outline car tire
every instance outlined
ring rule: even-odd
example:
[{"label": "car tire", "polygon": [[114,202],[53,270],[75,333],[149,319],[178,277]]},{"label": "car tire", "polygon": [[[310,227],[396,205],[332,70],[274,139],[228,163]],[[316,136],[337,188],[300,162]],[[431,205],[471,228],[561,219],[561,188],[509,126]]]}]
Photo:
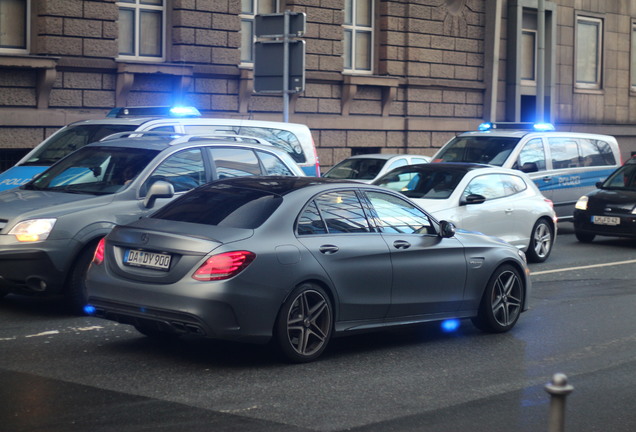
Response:
[{"label": "car tire", "polygon": [[80,315],[85,315],[84,307],[87,305],[87,290],[85,281],[87,272],[93,258],[95,249],[97,245],[97,240],[82,250],[77,257],[67,280],[65,288],[65,295],[67,304],[73,313]]},{"label": "car tire", "polygon": [[575,235],[578,241],[584,243],[589,243],[593,242],[593,241],[596,236],[595,234],[581,232],[579,231],[575,231]]},{"label": "car tire", "polygon": [[539,263],[546,261],[550,254],[554,243],[554,231],[549,222],[545,219],[539,219],[534,225],[532,229],[530,241],[526,254],[530,262]]},{"label": "car tire", "polygon": [[493,333],[501,333],[510,330],[516,323],[522,310],[524,301],[525,291],[519,271],[513,265],[505,264],[496,269],[489,280],[481,300],[477,316],[472,319],[473,324],[482,331]]},{"label": "car tire", "polygon": [[333,326],[333,310],[329,297],[321,287],[310,283],[304,283],[297,287],[291,294],[280,309],[276,322],[275,335],[276,342],[283,356],[288,360],[295,363],[301,363],[313,361],[320,356],[328,344],[331,337]]}]

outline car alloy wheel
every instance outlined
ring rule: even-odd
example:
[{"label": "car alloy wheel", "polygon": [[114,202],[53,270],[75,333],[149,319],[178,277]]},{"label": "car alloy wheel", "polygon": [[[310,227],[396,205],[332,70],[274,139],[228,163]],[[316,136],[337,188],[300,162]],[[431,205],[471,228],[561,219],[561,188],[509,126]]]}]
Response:
[{"label": "car alloy wheel", "polygon": [[553,244],[553,231],[551,227],[545,219],[540,219],[535,224],[532,230],[530,243],[527,254],[530,261],[535,262],[545,262],[550,255]]},{"label": "car alloy wheel", "polygon": [[333,316],[331,303],[323,289],[313,284],[306,283],[301,285],[295,290],[282,307],[278,317],[276,334],[279,346],[287,359],[296,362],[307,362],[316,359],[325,349],[330,339],[333,325]]},{"label": "car alloy wheel", "polygon": [[509,330],[516,324],[522,309],[524,297],[524,288],[518,270],[509,264],[498,267],[491,277],[488,283],[482,299],[477,317],[473,318],[473,323],[480,329],[484,331],[496,333],[504,332]]}]

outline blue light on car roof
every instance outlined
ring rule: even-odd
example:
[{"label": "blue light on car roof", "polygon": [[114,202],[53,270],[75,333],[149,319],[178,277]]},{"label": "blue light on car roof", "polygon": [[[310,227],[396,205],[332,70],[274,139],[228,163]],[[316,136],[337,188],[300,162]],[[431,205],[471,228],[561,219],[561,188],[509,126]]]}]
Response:
[{"label": "blue light on car roof", "polygon": [[548,131],[555,131],[555,126],[550,123],[537,123],[533,125],[533,129],[537,131],[543,132]]},{"label": "blue light on car roof", "polygon": [[182,117],[190,117],[197,116],[195,117],[201,116],[201,114],[199,110],[194,107],[188,106],[175,106],[170,109],[170,113],[175,116]]},{"label": "blue light on car roof", "polygon": [[489,122],[484,122],[486,123],[481,123],[478,128],[478,130],[483,131],[491,130],[493,128],[493,124]]}]

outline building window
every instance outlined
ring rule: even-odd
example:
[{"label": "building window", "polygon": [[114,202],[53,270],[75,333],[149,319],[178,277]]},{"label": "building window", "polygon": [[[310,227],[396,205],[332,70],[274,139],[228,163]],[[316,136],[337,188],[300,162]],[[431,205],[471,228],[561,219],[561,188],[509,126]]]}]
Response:
[{"label": "building window", "polygon": [[9,53],[27,53],[29,46],[29,12],[30,2],[27,0],[0,0],[0,52]]},{"label": "building window", "polygon": [[577,88],[588,89],[600,89],[602,85],[603,25],[603,21],[597,18],[578,16],[576,24],[575,69],[575,80]]},{"label": "building window", "polygon": [[241,20],[241,63],[253,63],[254,58],[253,49],[255,37],[254,34],[254,17],[258,14],[280,13],[280,0],[241,0],[242,7],[240,16]]},{"label": "building window", "polygon": [[346,72],[365,73],[371,73],[373,61],[373,23],[374,11],[373,0],[345,0],[344,41],[344,69]]},{"label": "building window", "polygon": [[536,11],[524,9],[522,20],[521,45],[521,61],[520,78],[524,84],[536,85],[537,63],[537,38],[538,20]]},{"label": "building window", "polygon": [[116,3],[119,7],[119,57],[123,59],[146,60],[151,60],[155,61],[164,59],[165,43],[165,0],[120,0]]}]

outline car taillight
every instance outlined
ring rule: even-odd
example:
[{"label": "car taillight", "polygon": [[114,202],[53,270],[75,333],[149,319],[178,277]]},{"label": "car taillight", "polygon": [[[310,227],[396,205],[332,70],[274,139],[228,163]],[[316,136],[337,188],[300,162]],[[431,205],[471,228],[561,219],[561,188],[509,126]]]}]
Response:
[{"label": "car taillight", "polygon": [[554,208],[553,201],[547,198],[544,198],[544,201],[549,204],[551,208]]},{"label": "car taillight", "polygon": [[199,267],[192,276],[195,280],[206,281],[221,280],[228,279],[238,274],[248,266],[256,257],[254,253],[247,251],[233,251],[212,256],[206,260],[206,262]]},{"label": "car taillight", "polygon": [[92,262],[97,265],[103,264],[104,258],[105,242],[105,238],[103,238],[98,242],[94,255],[93,260]]}]

